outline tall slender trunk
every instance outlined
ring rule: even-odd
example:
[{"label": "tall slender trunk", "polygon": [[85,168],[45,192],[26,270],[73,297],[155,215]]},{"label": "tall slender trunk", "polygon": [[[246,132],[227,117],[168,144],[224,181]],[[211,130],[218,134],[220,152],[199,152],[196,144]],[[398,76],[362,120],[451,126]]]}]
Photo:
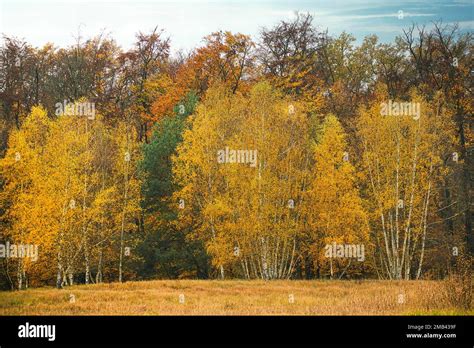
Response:
[{"label": "tall slender trunk", "polygon": [[96,283],[101,283],[102,281],[102,264],[103,252],[102,248],[101,248],[99,256],[98,269],[96,276]]},{"label": "tall slender trunk", "polygon": [[23,262],[21,258],[18,261],[17,275],[18,289],[18,290],[22,290],[23,288]]},{"label": "tall slender trunk", "polygon": [[416,279],[419,279],[421,273],[424,255],[425,245],[427,226],[427,220],[429,201],[430,197],[431,185],[431,181],[429,184],[424,210],[423,223],[423,229],[422,244],[420,258]]},{"label": "tall slender trunk", "polygon": [[61,256],[61,251],[58,251],[58,257],[57,255],[58,263],[57,261],[58,270],[57,268],[56,286],[57,288],[61,288],[62,287],[61,280],[62,268],[63,270]]},{"label": "tall slender trunk", "polygon": [[[87,185],[87,181],[88,177],[87,172],[87,167],[85,167],[84,174],[83,202],[82,211],[82,226],[83,242],[85,262],[85,284],[89,284],[90,278],[90,268],[89,253],[87,233],[86,214],[86,207]],[[88,138],[88,120],[89,119],[85,118],[86,143],[86,154],[88,155],[89,148],[88,143],[89,139]]]},{"label": "tall slender trunk", "polygon": [[[125,166],[124,181],[125,179],[124,186],[124,201],[122,213],[121,229],[120,242],[120,246],[119,267],[119,282],[123,282],[123,269],[124,235],[126,215],[126,212],[128,196],[128,180],[129,160],[126,160]],[[129,151],[128,146],[128,133],[127,136],[127,152]]]}]

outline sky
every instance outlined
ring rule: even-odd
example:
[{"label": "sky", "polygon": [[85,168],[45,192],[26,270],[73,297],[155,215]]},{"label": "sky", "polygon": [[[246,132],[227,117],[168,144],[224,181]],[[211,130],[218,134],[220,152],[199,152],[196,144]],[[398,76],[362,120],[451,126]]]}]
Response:
[{"label": "sky", "polygon": [[59,47],[65,47],[74,43],[79,34],[85,40],[102,32],[109,33],[125,51],[133,46],[137,31],[148,32],[158,25],[171,39],[172,50],[190,50],[201,45],[203,37],[217,30],[227,30],[251,35],[255,40],[263,26],[269,28],[281,21],[293,18],[295,11],[306,12],[314,16],[314,23],[318,28],[329,31],[329,35],[337,35],[344,31],[351,33],[360,41],[367,35],[376,33],[383,42],[390,42],[405,29],[413,23],[430,25],[434,21],[441,20],[445,23],[458,23],[463,31],[474,31],[474,0],[453,0],[449,1],[433,0],[416,1],[396,0],[367,0],[363,1],[347,0],[292,0],[282,1],[236,0],[232,1],[180,0],[173,1],[147,0],[0,0],[0,33],[24,39],[34,46],[40,47],[50,41]]}]

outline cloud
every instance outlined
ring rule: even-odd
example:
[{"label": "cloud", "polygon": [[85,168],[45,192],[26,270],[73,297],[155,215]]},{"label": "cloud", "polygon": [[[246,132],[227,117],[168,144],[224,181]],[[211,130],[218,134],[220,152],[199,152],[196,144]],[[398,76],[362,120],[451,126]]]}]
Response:
[{"label": "cloud", "polygon": [[[340,20],[353,19],[366,19],[387,18],[397,18],[399,17],[399,13],[392,13],[390,14],[381,14],[359,15],[346,15],[338,16],[342,19]],[[430,13],[417,13],[403,12],[403,17],[425,17],[436,16],[436,14]]]}]

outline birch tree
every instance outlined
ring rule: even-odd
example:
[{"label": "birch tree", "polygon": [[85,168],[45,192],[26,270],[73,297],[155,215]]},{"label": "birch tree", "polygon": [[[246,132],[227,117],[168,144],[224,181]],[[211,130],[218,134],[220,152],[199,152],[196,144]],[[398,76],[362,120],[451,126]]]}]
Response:
[{"label": "birch tree", "polygon": [[[185,132],[175,160],[175,173],[182,188],[176,195],[177,200],[182,199],[186,205],[180,212],[181,222],[193,225],[199,237],[204,239],[214,264],[222,275],[224,268],[238,269],[238,274],[247,278],[276,279],[292,277],[296,260],[296,237],[301,231],[301,188],[306,185],[308,156],[306,149],[307,139],[307,120],[298,105],[285,100],[265,82],[254,86],[249,96],[233,95],[221,88],[212,89],[203,103],[192,118],[191,128]],[[234,162],[230,157],[220,163],[218,155],[232,150],[251,151],[255,161],[239,162],[234,156]]]},{"label": "birch tree", "polygon": [[451,153],[447,152],[444,144],[449,143],[445,124],[447,119],[440,104],[427,102],[413,91],[410,101],[392,101],[392,105],[402,106],[407,102],[414,107],[418,104],[420,115],[398,113],[394,112],[389,115],[382,115],[381,110],[389,104],[389,96],[380,88],[375,101],[367,108],[361,108],[358,121],[358,129],[362,150],[362,170],[367,183],[366,193],[369,205],[371,228],[378,253],[377,258],[379,277],[393,279],[418,279],[421,275],[427,238],[429,231],[428,227],[433,199],[434,185],[443,173],[442,166],[444,157],[450,158]]}]

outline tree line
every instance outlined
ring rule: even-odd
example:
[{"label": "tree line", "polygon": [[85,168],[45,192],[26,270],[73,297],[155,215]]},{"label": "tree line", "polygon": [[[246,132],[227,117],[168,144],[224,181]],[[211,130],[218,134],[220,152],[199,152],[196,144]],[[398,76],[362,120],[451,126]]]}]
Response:
[{"label": "tree line", "polygon": [[[161,278],[331,279],[364,278],[395,279],[443,278],[459,256],[474,252],[472,229],[473,164],[472,101],[472,34],[437,21],[428,27],[411,25],[392,43],[381,43],[375,35],[367,36],[358,44],[353,36],[345,32],[336,37],[317,29],[310,14],[298,14],[295,18],[261,30],[259,37],[220,31],[205,37],[203,45],[189,52],[171,52],[171,40],[162,29],[136,35],[134,47],[124,52],[107,33],[84,41],[79,35],[74,45],[60,49],[50,43],[39,49],[18,38],[5,36],[0,51],[0,245],[38,245],[39,256],[36,262],[27,257],[1,257],[0,283],[3,288],[20,289],[41,285],[66,286],[74,284]],[[325,250],[330,246],[363,246],[364,257],[327,257]]]}]

